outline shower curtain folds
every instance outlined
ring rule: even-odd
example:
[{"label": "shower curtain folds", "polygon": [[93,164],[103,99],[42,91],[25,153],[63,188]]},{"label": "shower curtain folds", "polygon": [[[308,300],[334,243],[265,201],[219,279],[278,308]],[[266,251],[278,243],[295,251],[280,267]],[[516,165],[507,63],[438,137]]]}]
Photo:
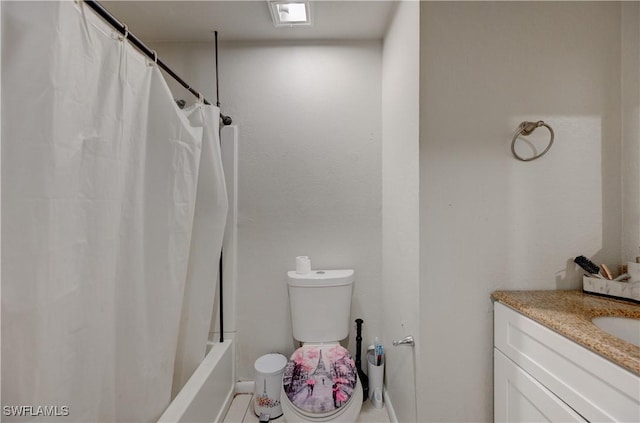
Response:
[{"label": "shower curtain folds", "polygon": [[[156,52],[148,47],[133,34],[129,32],[127,26],[117,19],[97,1],[91,0],[83,0],[85,4],[92,9],[116,30],[125,37],[145,55],[156,63],[162,69],[185,89],[198,98],[206,105],[212,104],[180,77],[158,57]],[[216,76],[216,93],[217,97],[216,106],[220,109],[218,75],[218,32],[214,30],[215,38],[215,54]],[[222,114],[219,110],[219,116],[225,126],[232,124],[232,118]],[[182,105],[184,108],[184,100],[178,100]]]},{"label": "shower curtain folds", "polygon": [[[198,103],[184,115],[177,107],[159,69],[81,3],[63,2],[2,2],[2,406],[68,406],[68,415],[54,418],[61,422],[134,422],[156,421],[178,389],[205,353],[227,205],[218,138],[218,107]],[[3,421],[24,421],[24,417],[3,415]],[[33,416],[32,421],[47,421],[52,417]]]}]

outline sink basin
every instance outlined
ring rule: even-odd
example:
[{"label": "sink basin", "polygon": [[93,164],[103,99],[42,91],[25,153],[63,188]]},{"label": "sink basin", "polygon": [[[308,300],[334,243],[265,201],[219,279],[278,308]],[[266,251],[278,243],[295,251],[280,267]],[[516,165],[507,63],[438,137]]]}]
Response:
[{"label": "sink basin", "polygon": [[637,346],[640,346],[640,319],[636,319],[621,317],[605,316],[607,317],[597,317],[592,319],[592,322],[598,327],[604,331],[612,335],[622,339]]}]

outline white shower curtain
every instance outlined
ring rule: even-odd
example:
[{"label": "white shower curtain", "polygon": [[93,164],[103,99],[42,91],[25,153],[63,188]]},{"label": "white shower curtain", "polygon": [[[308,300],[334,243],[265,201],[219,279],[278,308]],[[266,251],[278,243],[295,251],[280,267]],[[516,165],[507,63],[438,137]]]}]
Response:
[{"label": "white shower curtain", "polygon": [[2,2],[2,393],[3,421],[21,420],[13,414],[26,414],[29,421],[133,422],[156,421],[171,399],[173,378],[179,387],[204,355],[212,307],[227,204],[218,140],[218,108],[197,104],[186,117],[176,107],[160,71],[89,10],[73,2]]}]

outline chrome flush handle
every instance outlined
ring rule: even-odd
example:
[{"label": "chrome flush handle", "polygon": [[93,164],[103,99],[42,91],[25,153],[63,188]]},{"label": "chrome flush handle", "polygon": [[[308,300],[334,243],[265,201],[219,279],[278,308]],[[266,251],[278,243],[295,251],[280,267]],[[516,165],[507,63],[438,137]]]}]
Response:
[{"label": "chrome flush handle", "polygon": [[415,342],[413,337],[414,336],[410,335],[400,340],[394,341],[393,342],[393,346],[397,346],[404,345],[411,346],[411,347],[415,346]]}]

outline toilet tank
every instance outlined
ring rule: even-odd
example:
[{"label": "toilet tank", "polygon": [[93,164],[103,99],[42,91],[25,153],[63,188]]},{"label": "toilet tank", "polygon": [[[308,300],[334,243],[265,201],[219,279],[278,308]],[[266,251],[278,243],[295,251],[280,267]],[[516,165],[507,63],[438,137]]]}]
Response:
[{"label": "toilet tank", "polygon": [[300,274],[293,271],[288,271],[288,286],[293,332],[294,338],[302,342],[333,342],[342,340],[348,336],[350,327],[350,313],[351,301],[354,278],[354,270],[350,269],[343,270],[315,270],[305,274]]}]

